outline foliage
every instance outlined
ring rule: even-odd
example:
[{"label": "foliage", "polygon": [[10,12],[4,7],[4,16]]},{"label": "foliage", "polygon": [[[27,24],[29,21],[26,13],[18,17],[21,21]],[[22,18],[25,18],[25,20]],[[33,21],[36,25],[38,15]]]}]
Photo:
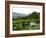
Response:
[{"label": "foliage", "polygon": [[[13,18],[13,30],[31,30],[40,29],[40,13],[36,12],[32,12],[32,14],[28,14],[30,15],[23,17],[19,17],[17,19],[15,15]],[[30,25],[31,22],[33,23],[33,22],[37,24],[35,25]]]}]

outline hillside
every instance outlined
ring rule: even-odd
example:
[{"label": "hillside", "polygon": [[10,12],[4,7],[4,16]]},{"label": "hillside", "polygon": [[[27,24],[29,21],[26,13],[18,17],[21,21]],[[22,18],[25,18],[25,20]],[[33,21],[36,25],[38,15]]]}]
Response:
[{"label": "hillside", "polygon": [[23,17],[28,15],[24,14],[14,12],[12,13],[13,17]]},{"label": "hillside", "polygon": [[[20,19],[22,20],[26,20],[30,19],[28,20],[35,19],[40,19],[40,13],[34,12],[33,13],[28,15],[29,16],[24,15],[26,16],[20,15],[22,17],[14,18],[13,19],[21,21],[20,20]],[[16,16],[15,15],[15,17],[16,17]]]}]

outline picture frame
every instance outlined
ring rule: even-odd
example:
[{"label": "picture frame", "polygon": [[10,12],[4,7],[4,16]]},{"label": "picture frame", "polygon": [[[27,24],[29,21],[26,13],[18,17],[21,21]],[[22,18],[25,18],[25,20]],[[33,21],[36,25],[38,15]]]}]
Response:
[{"label": "picture frame", "polygon": [[[5,1],[5,37],[18,37],[18,36],[34,36],[34,35],[44,35],[45,34],[45,6],[44,3],[37,3],[37,2],[20,2],[20,1]],[[21,10],[20,10],[20,8],[19,8],[19,10],[17,9],[18,7],[24,7],[24,11],[25,9],[28,9],[27,11],[28,12],[29,9],[28,9],[29,7],[32,7],[33,8],[32,10],[34,10],[34,8],[36,9],[35,7],[41,8],[39,10],[41,10],[41,12],[40,12],[40,17],[39,18],[42,18],[40,25],[41,25],[40,28],[43,28],[41,29],[41,32],[39,31],[39,32],[36,32],[37,30],[35,32],[32,31],[32,32],[28,30],[27,31],[24,31],[21,33],[21,31],[18,31],[14,33],[13,32],[10,34],[11,31],[10,29],[11,29],[11,27],[14,24],[10,25],[11,23],[10,20],[12,21],[12,19],[11,18],[10,15],[12,15],[12,13],[9,13],[12,12],[12,10],[14,11],[14,9],[11,10],[11,8],[14,8],[15,7],[16,10],[15,11],[20,12],[20,11],[23,10],[23,8],[21,8]],[[34,5],[34,6],[29,6],[29,5]],[[17,7],[17,4],[18,4],[18,7]],[[28,13],[25,13],[25,14],[28,14]],[[12,29],[14,29],[14,27]],[[23,29],[21,29],[22,31]],[[30,32],[28,33],[28,31]],[[24,6],[27,5],[27,6]],[[20,30],[20,29],[17,29]],[[13,7],[12,7],[13,6]],[[41,6],[41,7],[40,6]],[[16,8],[17,7],[17,8]],[[25,7],[26,7],[26,8]],[[27,8],[28,7],[28,8]],[[31,9],[31,8],[30,8]],[[18,10],[18,11],[17,10]],[[37,10],[36,10],[37,11]],[[24,13],[24,12],[23,12]],[[21,14],[20,15],[21,15]],[[18,18],[19,19],[19,18]],[[24,21],[24,20],[23,20]],[[25,22],[24,22],[25,23]],[[23,24],[23,23],[22,24]],[[16,30],[16,29],[15,29]],[[14,30],[13,30],[14,31]],[[24,33],[23,33],[24,32]]]}]

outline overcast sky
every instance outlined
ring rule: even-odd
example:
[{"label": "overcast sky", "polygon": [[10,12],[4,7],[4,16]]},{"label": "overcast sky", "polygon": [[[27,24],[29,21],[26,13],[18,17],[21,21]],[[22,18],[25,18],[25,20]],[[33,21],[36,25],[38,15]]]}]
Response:
[{"label": "overcast sky", "polygon": [[29,5],[13,5],[12,11],[17,13],[26,14],[28,15],[29,14],[35,11],[37,12],[41,12],[42,11],[42,7],[41,6],[37,6]]}]

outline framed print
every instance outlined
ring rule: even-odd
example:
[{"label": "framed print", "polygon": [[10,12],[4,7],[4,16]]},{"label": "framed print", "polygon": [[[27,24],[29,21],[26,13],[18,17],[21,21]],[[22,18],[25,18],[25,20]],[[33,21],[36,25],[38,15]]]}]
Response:
[{"label": "framed print", "polygon": [[45,29],[44,29],[45,27],[44,23],[45,25],[45,10],[44,3],[40,3],[32,2],[26,2],[12,1],[6,1],[5,6],[5,24],[6,22],[5,27],[5,36],[8,37],[15,37],[22,36],[26,36],[39,35],[44,35],[45,33]]}]

